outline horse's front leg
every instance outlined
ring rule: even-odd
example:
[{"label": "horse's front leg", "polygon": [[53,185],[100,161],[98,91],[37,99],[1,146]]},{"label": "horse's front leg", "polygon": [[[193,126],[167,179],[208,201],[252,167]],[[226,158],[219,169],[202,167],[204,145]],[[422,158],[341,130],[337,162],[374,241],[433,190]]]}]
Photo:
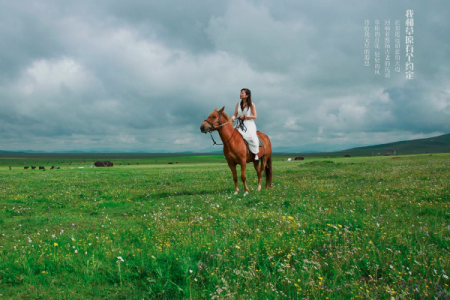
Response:
[{"label": "horse's front leg", "polygon": [[244,160],[242,161],[241,162],[241,177],[244,187],[244,192],[245,194],[249,192],[248,185],[247,187],[246,180],[246,161]]},{"label": "horse's front leg", "polygon": [[258,167],[260,161],[261,161],[261,165],[263,165],[263,162],[260,160],[256,161],[253,161],[254,167],[257,173],[258,181],[257,191],[259,191],[261,190],[261,186],[262,174],[263,174],[261,170],[263,170],[262,168],[260,171],[259,165]]},{"label": "horse's front leg", "polygon": [[236,195],[239,191],[238,184],[237,172],[236,168],[236,164],[232,162],[228,162],[228,164],[232,172],[234,182],[235,186],[235,193]]}]

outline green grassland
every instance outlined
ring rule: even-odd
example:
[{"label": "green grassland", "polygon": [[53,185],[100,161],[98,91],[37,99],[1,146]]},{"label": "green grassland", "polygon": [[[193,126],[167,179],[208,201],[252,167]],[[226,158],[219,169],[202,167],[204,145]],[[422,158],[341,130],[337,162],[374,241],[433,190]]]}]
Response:
[{"label": "green grassland", "polygon": [[[108,157],[67,155],[63,156],[23,156],[4,154],[0,157],[0,298],[9,299],[319,299],[445,299],[449,296],[450,256],[450,154],[416,155],[395,157],[307,158],[303,161],[282,161],[283,156],[276,156],[273,163],[274,187],[256,192],[256,174],[251,166],[247,173],[250,195],[233,195],[234,185],[223,155],[205,156],[139,157],[106,155],[116,164],[111,168],[89,168],[93,161]],[[46,165],[47,171],[24,170],[23,165]],[[51,165],[62,166],[60,170],[47,170]]]}]

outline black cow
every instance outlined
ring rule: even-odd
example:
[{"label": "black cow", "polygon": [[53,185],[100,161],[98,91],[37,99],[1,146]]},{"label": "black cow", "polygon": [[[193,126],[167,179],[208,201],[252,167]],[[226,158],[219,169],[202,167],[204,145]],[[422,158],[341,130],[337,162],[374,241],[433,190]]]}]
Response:
[{"label": "black cow", "polygon": [[113,167],[113,163],[109,161],[98,161],[94,163],[95,167]]},{"label": "black cow", "polygon": [[45,170],[45,167],[43,166],[39,166],[39,170]]}]

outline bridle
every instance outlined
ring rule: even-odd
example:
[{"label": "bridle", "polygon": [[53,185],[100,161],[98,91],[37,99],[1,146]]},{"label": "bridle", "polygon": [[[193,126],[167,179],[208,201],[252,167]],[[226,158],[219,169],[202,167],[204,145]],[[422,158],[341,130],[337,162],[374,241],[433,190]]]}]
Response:
[{"label": "bridle", "polygon": [[[229,123],[231,121],[224,122],[226,123],[221,123],[220,118],[223,114],[222,113],[218,111],[218,120],[214,123],[211,122],[206,119],[205,118],[205,122],[206,122],[213,128],[217,130],[218,128],[215,127],[215,124],[219,123],[219,127],[221,127]],[[214,130],[210,130],[209,133],[210,133]]]},{"label": "bridle", "polygon": [[[212,131],[217,130],[221,127],[229,123],[230,121],[223,123],[220,120],[222,115],[223,115],[222,113],[218,111],[218,119],[217,121],[213,123],[206,119],[205,122],[206,122],[210,125],[212,129],[209,131],[211,138],[213,142],[213,146],[216,145],[224,145],[228,143],[233,137],[234,133],[236,130],[238,126],[234,128],[233,132],[229,140],[228,140],[222,144],[217,144],[212,135]],[[218,128],[214,125],[219,124]]]}]

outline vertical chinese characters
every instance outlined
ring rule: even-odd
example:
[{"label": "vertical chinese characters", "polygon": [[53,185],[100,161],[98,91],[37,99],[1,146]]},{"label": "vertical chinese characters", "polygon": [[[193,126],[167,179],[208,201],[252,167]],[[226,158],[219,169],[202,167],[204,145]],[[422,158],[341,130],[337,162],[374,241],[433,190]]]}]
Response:
[{"label": "vertical chinese characters", "polygon": [[[413,79],[415,70],[413,61],[414,57],[414,11],[411,9],[406,9],[406,18],[404,21],[400,19],[386,19],[382,20],[378,19],[372,20],[364,19],[364,66],[370,67],[373,58],[374,71],[374,75],[381,75],[382,69],[382,65],[384,70],[384,78],[392,78],[395,73],[401,73],[404,67],[405,71],[406,79]],[[402,53],[406,54],[404,59],[402,59]],[[403,39],[402,31],[406,37]],[[402,46],[402,40],[406,43]],[[405,25],[404,30],[402,24]],[[385,58],[382,60],[383,54]]]},{"label": "vertical chinese characters", "polygon": [[414,54],[414,18],[413,20],[414,11],[410,9],[406,11],[405,31],[406,57],[405,69],[406,71],[406,79],[413,79],[414,77],[414,65],[413,60]]},{"label": "vertical chinese characters", "polygon": [[390,78],[390,66],[391,62],[390,53],[390,20],[385,20],[384,24],[385,26],[385,78]]},{"label": "vertical chinese characters", "polygon": [[401,58],[401,52],[400,33],[401,31],[400,20],[396,20],[395,23],[395,68],[395,72],[400,72],[401,66],[400,62]]},{"label": "vertical chinese characters", "polygon": [[364,54],[364,65],[366,66],[370,66],[370,29],[369,24],[370,26],[370,22],[369,20],[365,20],[364,25],[364,35],[365,39]]},{"label": "vertical chinese characters", "polygon": [[374,37],[375,35],[374,46],[375,50],[374,54],[375,60],[374,59],[375,65],[375,75],[380,75],[381,60],[380,55],[380,22],[379,20],[375,20],[375,32]]}]

